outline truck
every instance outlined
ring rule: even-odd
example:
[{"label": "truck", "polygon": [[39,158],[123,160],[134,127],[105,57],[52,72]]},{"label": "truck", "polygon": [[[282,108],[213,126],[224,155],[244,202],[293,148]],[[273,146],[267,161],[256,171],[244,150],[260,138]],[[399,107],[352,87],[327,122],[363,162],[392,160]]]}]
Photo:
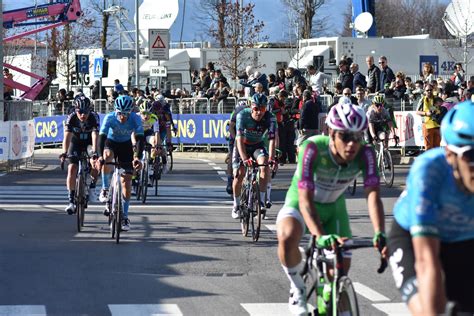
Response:
[{"label": "truck", "polygon": [[[455,63],[462,62],[464,48],[459,46],[459,42],[454,40],[431,39],[428,34],[423,35],[388,38],[382,38],[324,37],[301,40],[299,44],[299,49],[290,62],[288,66],[304,70],[308,65],[313,65],[321,71],[337,77],[337,66],[339,59],[343,56],[349,57],[359,65],[359,69],[363,74],[367,73],[366,56],[373,55],[376,63],[379,56],[386,56],[390,67],[396,72],[401,71],[410,76],[416,76],[421,74],[424,63],[430,62],[434,67],[436,76],[445,76],[453,74]],[[464,65],[464,69],[474,73],[474,61],[471,57],[468,65]],[[470,57],[474,56],[474,48],[470,46],[468,50]]]}]

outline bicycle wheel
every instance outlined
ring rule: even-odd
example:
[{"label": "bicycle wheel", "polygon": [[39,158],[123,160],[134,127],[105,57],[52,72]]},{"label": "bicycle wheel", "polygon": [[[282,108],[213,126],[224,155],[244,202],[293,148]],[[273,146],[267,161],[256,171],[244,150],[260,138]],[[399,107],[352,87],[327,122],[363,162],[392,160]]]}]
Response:
[{"label": "bicycle wheel", "polygon": [[382,158],[383,170],[384,170],[383,174],[384,180],[386,184],[389,188],[393,186],[394,178],[394,167],[392,158],[391,154],[389,150],[384,150],[384,153]]},{"label": "bicycle wheel", "polygon": [[141,181],[141,171],[138,175],[137,173],[137,178],[135,179],[135,183],[134,187],[136,195],[136,199],[139,200],[141,199],[142,192]]},{"label": "bicycle wheel", "polygon": [[318,315],[318,295],[317,291],[318,285],[318,274],[314,267],[309,267],[305,275],[303,275],[303,279],[305,283],[306,290],[306,294],[308,310],[309,314],[317,316]]},{"label": "bicycle wheel", "polygon": [[77,227],[77,231],[80,232],[83,225],[84,214],[84,190],[83,177],[82,173],[79,173],[78,175],[77,173],[76,184],[75,200],[76,206],[76,212],[77,222],[76,220]]},{"label": "bicycle wheel", "polygon": [[[115,224],[114,222],[116,233],[116,237],[115,235],[116,242],[118,245],[120,238],[121,227],[122,217],[122,203],[121,190],[119,189],[115,192],[116,195],[114,199],[115,201],[114,210],[115,214],[114,219],[115,217]],[[120,183],[117,184],[120,185]]]},{"label": "bicycle wheel", "polygon": [[262,218],[261,209],[261,204],[260,197],[259,184],[257,180],[253,185],[253,205],[251,214],[252,218],[252,238],[254,242],[258,241],[260,232],[261,224],[261,216]]},{"label": "bicycle wheel", "polygon": [[247,189],[244,184],[242,188],[239,207],[240,211],[240,219],[242,235],[245,237],[247,237],[249,229],[250,214],[248,209],[247,202],[248,193]]},{"label": "bicycle wheel", "polygon": [[343,276],[338,280],[337,287],[337,299],[336,297],[337,303],[336,302],[337,310],[337,315],[339,315],[343,312],[349,312],[348,316],[349,315],[358,316],[359,312],[356,292],[355,291],[351,280],[347,276]]},{"label": "bicycle wheel", "polygon": [[161,180],[162,168],[163,168],[162,165],[161,161],[157,160],[159,158],[155,158],[155,161],[153,166],[154,168],[154,173],[153,178],[154,178],[155,196],[159,195],[158,194],[158,185],[160,178]]},{"label": "bicycle wheel", "polygon": [[146,158],[143,167],[141,171],[141,179],[140,183],[141,189],[141,198],[143,205],[146,201],[148,188],[148,169],[149,165],[148,162],[148,158]]},{"label": "bicycle wheel", "polygon": [[167,148],[167,164],[168,172],[171,172],[173,169],[173,157],[172,150],[168,150]]},{"label": "bicycle wheel", "polygon": [[107,204],[109,211],[109,216],[108,223],[110,230],[111,234],[111,238],[114,239],[115,237],[116,228],[115,221],[115,217],[113,200],[114,196],[114,185],[110,186],[109,195],[109,200],[107,203]]}]

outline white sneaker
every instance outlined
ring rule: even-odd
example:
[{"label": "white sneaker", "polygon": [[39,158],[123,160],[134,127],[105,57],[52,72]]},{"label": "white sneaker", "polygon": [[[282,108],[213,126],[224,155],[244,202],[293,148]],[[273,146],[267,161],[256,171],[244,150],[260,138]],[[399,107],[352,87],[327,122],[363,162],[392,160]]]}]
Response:
[{"label": "white sneaker", "polygon": [[66,212],[70,215],[74,214],[76,210],[75,208],[76,208],[75,204],[73,203],[69,203],[67,207],[65,208],[65,212]]},{"label": "white sneaker", "polygon": [[108,199],[108,190],[104,189],[102,189],[99,196],[99,201],[103,203],[106,203]]},{"label": "white sneaker", "polygon": [[292,288],[290,291],[289,304],[289,309],[292,315],[298,315],[302,316],[304,315],[308,315],[307,303],[306,298],[306,290],[304,289],[296,289]]},{"label": "white sneaker", "polygon": [[124,218],[122,221],[122,225],[121,227],[122,231],[129,231],[130,229],[130,220],[128,218]]},{"label": "white sneaker", "polygon": [[231,215],[233,219],[238,219],[240,217],[240,213],[239,208],[238,206],[233,206]]}]

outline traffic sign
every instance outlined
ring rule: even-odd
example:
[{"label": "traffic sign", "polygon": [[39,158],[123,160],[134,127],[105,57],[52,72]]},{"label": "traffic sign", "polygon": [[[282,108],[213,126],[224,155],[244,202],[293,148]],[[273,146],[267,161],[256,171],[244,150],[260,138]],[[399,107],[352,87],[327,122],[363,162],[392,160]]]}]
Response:
[{"label": "traffic sign", "polygon": [[78,73],[85,74],[89,74],[89,56],[87,55],[76,55],[76,72]]},{"label": "traffic sign", "polygon": [[103,59],[99,57],[94,59],[94,78],[102,78],[103,76]]},{"label": "traffic sign", "polygon": [[164,66],[151,66],[150,69],[150,77],[166,77],[167,75],[167,68]]},{"label": "traffic sign", "polygon": [[169,60],[169,30],[165,29],[149,29],[149,60]]}]

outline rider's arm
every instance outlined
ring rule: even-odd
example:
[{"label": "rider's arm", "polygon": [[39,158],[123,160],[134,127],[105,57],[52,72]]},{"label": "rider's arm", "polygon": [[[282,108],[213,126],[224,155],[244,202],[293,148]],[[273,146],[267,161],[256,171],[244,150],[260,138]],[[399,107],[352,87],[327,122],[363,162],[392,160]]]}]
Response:
[{"label": "rider's arm", "polygon": [[245,136],[244,134],[245,128],[243,125],[244,121],[243,116],[243,111],[242,111],[237,115],[236,122],[236,144],[240,157],[242,161],[248,160],[249,158],[246,151],[244,140],[245,140]]},{"label": "rider's arm", "polygon": [[230,137],[231,139],[235,139],[236,135],[236,126],[235,122],[231,121],[229,123],[229,131]]},{"label": "rider's arm", "polygon": [[268,129],[269,149],[268,147],[269,153],[269,155],[270,159],[275,160],[276,140],[278,136],[278,126],[277,124],[275,115],[272,114],[270,120],[270,124]]},{"label": "rider's arm", "polygon": [[69,146],[71,142],[72,136],[73,138],[73,133],[71,132],[65,131],[64,133],[63,146],[62,144],[63,152],[66,153],[68,152]]},{"label": "rider's arm", "polygon": [[314,164],[316,163],[317,151],[317,146],[313,143],[310,142],[300,148],[299,159],[297,169],[299,173],[297,176],[299,177],[298,184],[298,188],[299,208],[305,222],[311,234],[318,237],[324,235],[325,233],[318,214],[314,205],[314,190],[315,186],[314,181]]},{"label": "rider's arm", "polygon": [[97,153],[98,151],[98,133],[97,131],[93,131],[91,134],[92,142],[92,151],[93,149],[94,153]]},{"label": "rider's arm", "polygon": [[418,237],[413,237],[412,241],[415,258],[415,268],[418,284],[418,292],[420,296],[420,301],[423,315],[437,315],[443,312],[446,301],[442,276],[442,270],[439,257],[440,245],[439,239],[433,237],[423,236]]},{"label": "rider's arm", "polygon": [[138,158],[137,157],[141,159],[144,147],[145,140],[144,135],[144,130],[142,122],[140,116],[135,114],[135,116],[131,116],[130,119],[132,119],[133,117],[134,123],[134,130],[131,136],[132,138],[132,143],[135,144],[136,148],[136,152],[134,154],[134,158]]},{"label": "rider's arm", "polygon": [[369,132],[372,138],[374,139],[376,138],[374,124],[369,122]]}]

